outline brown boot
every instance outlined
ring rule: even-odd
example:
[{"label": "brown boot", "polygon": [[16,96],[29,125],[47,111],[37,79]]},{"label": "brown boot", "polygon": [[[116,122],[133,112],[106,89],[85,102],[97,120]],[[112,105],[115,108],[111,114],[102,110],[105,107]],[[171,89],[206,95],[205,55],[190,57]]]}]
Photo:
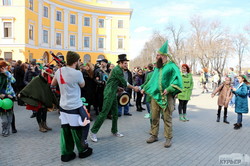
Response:
[{"label": "brown boot", "polygon": [[171,139],[166,139],[166,141],[164,145],[165,148],[167,148],[171,147],[172,143]]},{"label": "brown boot", "polygon": [[153,136],[153,135],[145,142],[150,143],[152,143],[158,141],[158,137],[157,136]]},{"label": "brown boot", "polygon": [[46,123],[47,122],[41,122],[44,129],[48,130],[52,130],[52,128],[48,127]]},{"label": "brown boot", "polygon": [[39,131],[42,132],[47,132],[47,130],[43,127],[42,123],[39,123]]}]

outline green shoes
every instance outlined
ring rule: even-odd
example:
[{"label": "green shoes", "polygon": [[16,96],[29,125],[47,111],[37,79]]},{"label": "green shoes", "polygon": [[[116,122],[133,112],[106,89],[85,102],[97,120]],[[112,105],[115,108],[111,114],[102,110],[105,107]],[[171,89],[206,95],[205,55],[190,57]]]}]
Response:
[{"label": "green shoes", "polygon": [[180,114],[179,116],[179,120],[185,122],[190,120],[186,117],[186,114]]}]

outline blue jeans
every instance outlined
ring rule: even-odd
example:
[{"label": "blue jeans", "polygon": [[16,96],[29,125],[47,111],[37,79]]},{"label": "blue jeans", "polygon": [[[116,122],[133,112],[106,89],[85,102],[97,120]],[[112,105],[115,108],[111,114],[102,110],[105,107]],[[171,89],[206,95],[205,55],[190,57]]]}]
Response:
[{"label": "blue jeans", "polygon": [[118,115],[121,115],[122,113],[122,108],[124,108],[124,114],[128,114],[129,112],[129,102],[127,105],[123,106],[118,105]]},{"label": "blue jeans", "polygon": [[146,102],[146,105],[148,113],[150,113],[151,112],[150,107],[150,103],[148,102]]},{"label": "blue jeans", "polygon": [[237,122],[238,124],[242,123],[242,113],[236,113],[238,114],[237,118]]}]

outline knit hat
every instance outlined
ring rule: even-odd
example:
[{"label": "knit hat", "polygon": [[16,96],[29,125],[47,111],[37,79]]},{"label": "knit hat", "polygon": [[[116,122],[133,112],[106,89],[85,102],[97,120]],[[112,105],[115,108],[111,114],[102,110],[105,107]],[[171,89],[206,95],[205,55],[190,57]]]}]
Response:
[{"label": "knit hat", "polygon": [[68,51],[66,56],[67,64],[67,65],[71,66],[73,63],[77,62],[80,58],[79,54],[75,52],[71,51]]}]

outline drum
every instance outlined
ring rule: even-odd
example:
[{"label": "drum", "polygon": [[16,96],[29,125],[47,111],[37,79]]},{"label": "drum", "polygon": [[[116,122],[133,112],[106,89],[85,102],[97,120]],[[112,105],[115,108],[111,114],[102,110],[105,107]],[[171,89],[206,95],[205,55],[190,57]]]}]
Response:
[{"label": "drum", "polygon": [[128,104],[129,102],[129,98],[130,100],[129,94],[125,91],[122,92],[117,94],[118,103],[120,106],[124,106]]}]

